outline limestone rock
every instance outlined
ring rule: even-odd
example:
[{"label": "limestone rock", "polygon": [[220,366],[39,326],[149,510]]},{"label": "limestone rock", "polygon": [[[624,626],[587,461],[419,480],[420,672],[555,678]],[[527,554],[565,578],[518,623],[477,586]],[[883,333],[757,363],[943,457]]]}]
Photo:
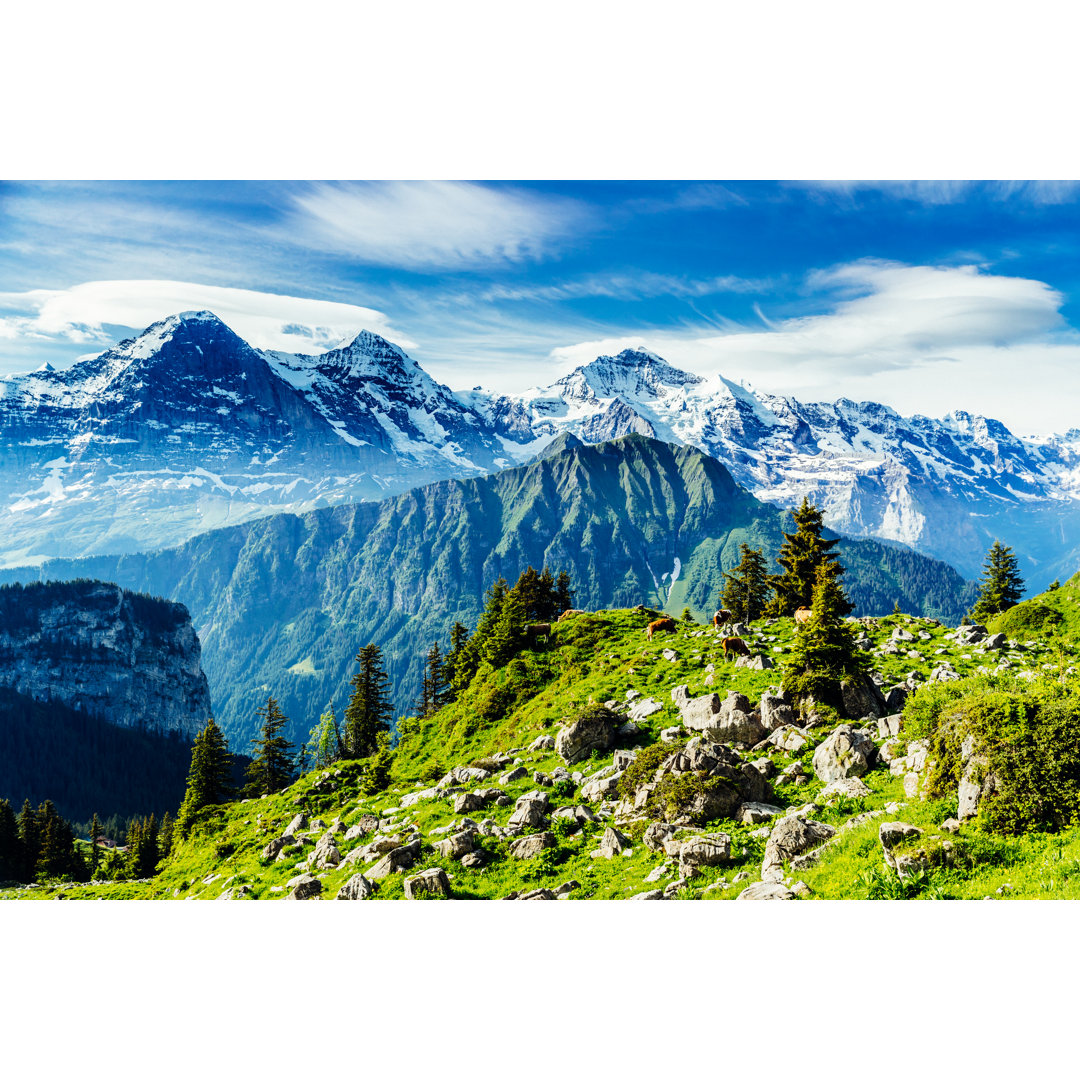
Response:
[{"label": "limestone rock", "polygon": [[374,893],[374,887],[370,881],[358,872],[350,878],[341,886],[335,899],[342,900],[362,900],[370,898]]},{"label": "limestone rock", "polygon": [[762,881],[750,885],[739,894],[736,900],[792,900],[796,898],[794,893],[781,884],[770,882]]},{"label": "limestone rock", "polygon": [[731,839],[726,833],[712,833],[693,837],[681,845],[678,855],[681,873],[685,876],[690,869],[696,870],[701,866],[716,866],[730,861]]},{"label": "limestone rock", "polygon": [[451,893],[449,880],[444,870],[438,866],[423,871],[416,876],[404,878],[404,892],[406,899],[413,899],[450,898]]},{"label": "limestone rock", "polygon": [[512,857],[520,859],[528,859],[536,857],[544,850],[556,846],[555,838],[551,832],[546,831],[519,838],[509,845],[509,853]]},{"label": "limestone rock", "polygon": [[872,739],[846,724],[838,726],[830,736],[815,750],[812,761],[814,770],[818,778],[824,782],[865,774],[869,769],[871,756],[875,749]]},{"label": "limestone rock", "polygon": [[784,813],[781,807],[769,804],[757,802],[745,802],[740,805],[735,815],[736,820],[745,824],[758,824],[769,821],[774,817]]},{"label": "limestone rock", "polygon": [[758,706],[762,725],[766,731],[771,732],[784,725],[794,725],[794,716],[792,708],[783,697],[767,692],[762,695]]},{"label": "limestone rock", "polygon": [[870,787],[856,777],[846,777],[829,782],[818,796],[819,800],[827,800],[839,796],[845,796],[852,799],[864,798],[872,793]]},{"label": "limestone rock", "polygon": [[613,745],[620,722],[619,715],[607,709],[596,709],[562,728],[555,739],[554,748],[568,766],[573,765],[595,752],[609,749]]},{"label": "limestone rock", "polygon": [[474,833],[469,830],[462,830],[441,841],[437,842],[433,845],[435,850],[442,856],[449,859],[458,859],[474,850]]},{"label": "limestone rock", "polygon": [[649,717],[662,710],[663,707],[661,703],[650,697],[638,701],[631,705],[628,715],[630,720],[635,721],[640,721]]},{"label": "limestone rock", "polygon": [[631,848],[632,843],[629,838],[613,827],[608,827],[601,838],[598,853],[601,857],[612,858]]},{"label": "limestone rock", "polygon": [[867,674],[861,674],[841,683],[841,691],[846,715],[854,720],[868,717],[878,718],[888,714],[888,706],[879,688]]},{"label": "limestone rock", "polygon": [[830,839],[836,832],[835,828],[826,824],[803,819],[793,815],[784,818],[775,825],[767,843],[762,868],[762,881],[780,880],[784,862]]},{"label": "limestone rock", "polygon": [[367,876],[371,879],[378,879],[411,868],[419,857],[422,843],[418,839],[407,844],[393,849],[389,852],[369,870]]},{"label": "limestone rock", "polygon": [[310,874],[303,874],[299,878],[293,879],[288,883],[292,890],[285,899],[302,900],[318,897],[322,890],[322,884],[320,880]]}]

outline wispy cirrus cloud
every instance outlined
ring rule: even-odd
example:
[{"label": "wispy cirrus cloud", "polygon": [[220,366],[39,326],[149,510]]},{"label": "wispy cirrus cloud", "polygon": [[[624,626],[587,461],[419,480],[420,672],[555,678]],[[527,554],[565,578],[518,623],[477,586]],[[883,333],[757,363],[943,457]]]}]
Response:
[{"label": "wispy cirrus cloud", "polygon": [[636,300],[667,296],[681,299],[694,298],[723,293],[759,293],[767,291],[773,283],[767,279],[748,279],[729,274],[706,278],[691,278],[648,272],[635,273],[591,275],[576,280],[536,285],[495,284],[482,291],[478,298],[484,301],[558,301],[591,298],[603,298],[623,300]]},{"label": "wispy cirrus cloud", "polygon": [[386,315],[375,309],[349,304],[242,289],[166,280],[92,281],[64,289],[0,293],[0,309],[15,313],[0,319],[0,337],[41,341],[64,340],[78,344],[108,346],[116,336],[105,327],[119,326],[138,331],[166,316],[185,310],[211,310],[245,340],[256,347],[301,352],[320,352],[365,328],[392,338],[408,349],[412,343],[391,326]]},{"label": "wispy cirrus cloud", "polygon": [[495,188],[472,182],[448,181],[321,183],[291,195],[294,211],[285,222],[289,241],[355,258],[361,262],[426,272],[447,269],[468,269],[547,258],[592,225],[591,213],[583,203],[506,186]]},{"label": "wispy cirrus cloud", "polygon": [[932,206],[954,205],[979,196],[992,201],[1025,203],[1040,206],[1058,205],[1074,201],[1080,196],[1080,181],[1068,180],[829,180],[800,183],[792,186],[817,189],[825,192],[852,197],[862,193],[875,193]]}]

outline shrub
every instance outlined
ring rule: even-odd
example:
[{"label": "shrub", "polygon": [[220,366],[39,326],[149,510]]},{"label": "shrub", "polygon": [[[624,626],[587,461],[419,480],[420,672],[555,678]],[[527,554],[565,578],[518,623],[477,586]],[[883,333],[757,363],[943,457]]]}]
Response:
[{"label": "shrub", "polygon": [[635,758],[627,768],[619,780],[618,791],[621,797],[625,799],[632,798],[635,790],[643,783],[651,781],[656,770],[666,758],[683,747],[686,742],[674,743],[659,742],[639,750]]}]

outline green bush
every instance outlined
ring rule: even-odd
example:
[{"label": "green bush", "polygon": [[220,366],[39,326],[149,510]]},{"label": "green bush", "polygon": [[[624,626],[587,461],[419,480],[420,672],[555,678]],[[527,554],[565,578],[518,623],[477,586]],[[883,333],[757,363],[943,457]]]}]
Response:
[{"label": "green bush", "polygon": [[685,746],[685,742],[675,743],[659,742],[638,750],[635,758],[627,768],[619,780],[618,791],[620,796],[625,799],[632,798],[634,792],[638,786],[651,780],[657,768],[670,755]]},{"label": "green bush", "polygon": [[1064,620],[1062,613],[1035,600],[1020,603],[1008,609],[993,621],[990,628],[995,632],[1001,632],[1014,639],[1021,639],[1053,632]]}]

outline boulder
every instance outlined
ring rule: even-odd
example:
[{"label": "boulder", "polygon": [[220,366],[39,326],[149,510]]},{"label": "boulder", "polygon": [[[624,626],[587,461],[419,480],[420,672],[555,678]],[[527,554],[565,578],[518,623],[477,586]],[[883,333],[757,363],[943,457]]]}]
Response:
[{"label": "boulder", "polygon": [[417,839],[405,845],[400,846],[391,850],[369,870],[367,876],[371,879],[378,879],[411,868],[419,857],[422,843]]},{"label": "boulder", "polygon": [[1007,644],[1007,639],[1005,634],[1001,633],[997,633],[987,637],[983,644],[983,648],[987,650],[997,650],[1004,649]]},{"label": "boulder", "polygon": [[294,837],[299,830],[308,828],[309,820],[305,814],[299,812],[290,822],[282,834],[283,837]]},{"label": "boulder", "polygon": [[829,782],[818,796],[819,800],[827,800],[839,796],[844,796],[854,799],[864,798],[872,793],[870,787],[856,777],[846,777]]},{"label": "boulder", "polygon": [[643,840],[647,848],[653,851],[664,851],[664,843],[676,832],[676,826],[663,822],[653,822],[645,829]]},{"label": "boulder", "polygon": [[500,785],[504,785],[526,777],[529,772],[523,767],[519,766],[502,774],[497,781]]},{"label": "boulder", "polygon": [[556,740],[552,736],[546,735],[542,735],[537,738],[529,745],[528,750],[532,752],[545,751],[551,750],[556,748]]},{"label": "boulder", "polygon": [[337,900],[362,900],[370,898],[374,893],[374,887],[368,879],[358,872],[350,878],[340,888],[336,896]]},{"label": "boulder", "polygon": [[696,871],[699,867],[720,865],[730,861],[731,839],[726,833],[712,833],[692,837],[681,845],[678,853],[680,874],[688,877],[690,871]]},{"label": "boulder", "polygon": [[762,881],[750,885],[739,894],[736,900],[791,900],[796,899],[796,895],[782,884]]},{"label": "boulder", "polygon": [[771,732],[784,725],[794,725],[794,714],[790,705],[782,696],[767,692],[762,694],[758,707],[760,712],[761,722],[766,731]]},{"label": "boulder", "polygon": [[837,779],[866,774],[870,767],[870,759],[876,748],[871,739],[859,730],[845,724],[838,726],[828,738],[818,746],[813,755],[812,762],[815,773],[820,780],[827,782]]},{"label": "boulder", "polygon": [[331,833],[322,837],[317,844],[309,859],[309,866],[316,869],[327,869],[338,865],[341,861],[341,854],[335,842],[335,838]]},{"label": "boulder", "polygon": [[260,858],[264,861],[275,860],[285,847],[291,846],[295,840],[292,836],[282,836],[271,840],[260,852]]},{"label": "boulder", "polygon": [[662,710],[663,707],[661,703],[652,698],[646,698],[632,704],[628,713],[629,719],[633,721],[641,721],[649,717]]},{"label": "boulder", "polygon": [[790,754],[799,754],[809,741],[800,730],[791,726],[786,726],[774,730],[766,741],[773,746]]},{"label": "boulder", "polygon": [[404,880],[404,893],[406,899],[448,899],[451,895],[450,884],[445,871],[439,867],[433,867]]},{"label": "boulder", "polygon": [[510,843],[508,851],[513,858],[523,859],[534,858],[547,848],[552,848],[556,846],[555,838],[551,832],[546,831],[519,838]]},{"label": "boulder", "polygon": [[616,797],[622,772],[618,771],[604,776],[595,777],[581,787],[581,797],[590,802],[597,802],[607,799]]},{"label": "boulder", "polygon": [[899,712],[878,719],[876,724],[879,738],[884,739],[899,736],[902,725],[902,716]]},{"label": "boulder", "polygon": [[320,880],[310,874],[303,874],[299,878],[293,879],[288,884],[293,887],[285,899],[302,900],[318,897],[322,890],[322,884]]},{"label": "boulder", "polygon": [[867,717],[877,718],[888,714],[889,709],[881,691],[868,674],[861,674],[841,683],[841,691],[845,714],[852,719],[861,719]]},{"label": "boulder", "polygon": [[432,846],[442,856],[449,859],[458,859],[474,850],[474,833],[469,830],[462,830],[441,841],[437,842]]},{"label": "boulder", "polygon": [[617,730],[621,723],[619,715],[607,709],[596,709],[561,728],[555,740],[554,748],[568,766],[573,765],[595,752],[607,750],[614,744]]},{"label": "boulder", "polygon": [[632,847],[631,839],[613,827],[608,827],[601,838],[597,854],[602,857],[611,858],[617,855],[621,855],[623,851],[628,850]]},{"label": "boulder", "polygon": [[401,797],[400,804],[402,808],[407,808],[416,804],[422,801],[438,798],[442,793],[439,789],[433,787],[411,792]]},{"label": "boulder", "polygon": [[758,824],[769,821],[774,817],[783,813],[783,809],[778,806],[757,802],[745,802],[740,805],[735,815],[736,820],[745,824]]},{"label": "boulder", "polygon": [[475,869],[483,866],[486,861],[486,857],[482,849],[475,849],[462,857],[460,861],[462,866],[467,869]]},{"label": "boulder", "polygon": [[452,810],[455,815],[469,813],[481,810],[484,805],[484,800],[477,792],[463,792],[452,797]]},{"label": "boulder", "polygon": [[693,731],[700,731],[712,741],[754,745],[764,737],[765,731],[760,721],[753,715],[749,700],[743,695],[731,691],[723,700],[718,694],[712,693],[686,700],[679,705],[683,725]]},{"label": "boulder", "polygon": [[762,881],[773,881],[783,879],[783,862],[823,843],[835,835],[836,829],[826,824],[791,815],[783,818],[773,828],[767,843],[762,868]]},{"label": "boulder", "polygon": [[902,711],[910,692],[910,687],[904,684],[897,684],[890,688],[885,694],[886,705],[890,713],[897,713]]}]

